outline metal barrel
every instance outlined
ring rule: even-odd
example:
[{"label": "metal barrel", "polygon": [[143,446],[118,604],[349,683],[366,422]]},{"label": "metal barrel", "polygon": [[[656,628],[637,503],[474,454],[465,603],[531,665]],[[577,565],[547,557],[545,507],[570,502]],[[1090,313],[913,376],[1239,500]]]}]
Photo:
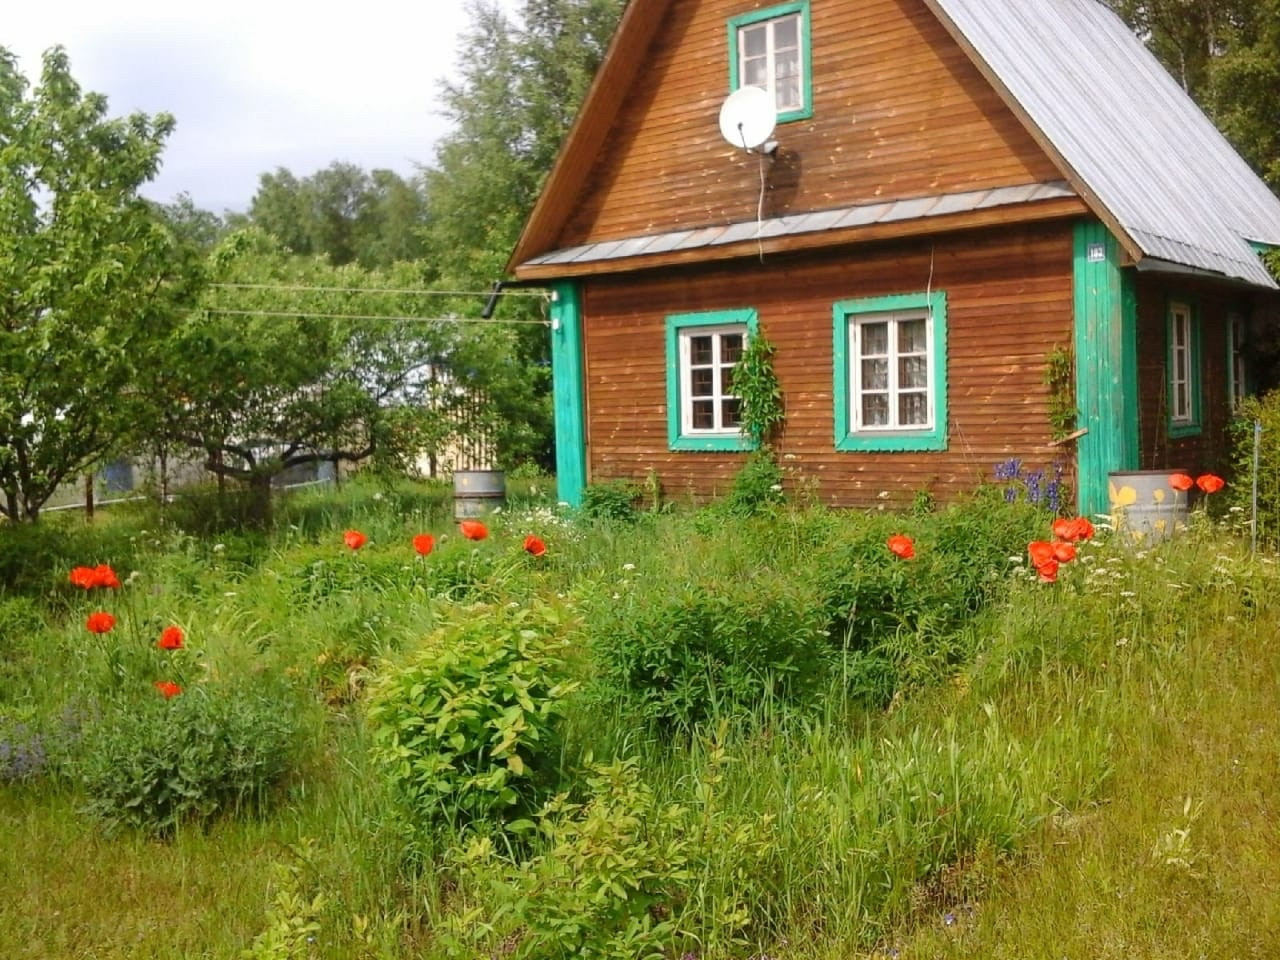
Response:
[{"label": "metal barrel", "polygon": [[496,470],[465,470],[454,472],[454,516],[456,520],[472,519],[487,516],[505,503],[506,493],[504,472]]},{"label": "metal barrel", "polygon": [[1110,509],[1117,530],[1123,538],[1135,542],[1161,540],[1173,535],[1179,527],[1186,525],[1188,516],[1188,492],[1174,490],[1169,484],[1169,478],[1174,474],[1187,472],[1178,468],[1171,468],[1166,470],[1113,472],[1109,474],[1109,491]]}]

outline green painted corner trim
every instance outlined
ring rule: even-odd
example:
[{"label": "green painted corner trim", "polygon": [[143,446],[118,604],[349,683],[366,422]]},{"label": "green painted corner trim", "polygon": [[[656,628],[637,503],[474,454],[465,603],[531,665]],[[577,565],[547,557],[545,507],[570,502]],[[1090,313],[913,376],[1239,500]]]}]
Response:
[{"label": "green painted corner trim", "polygon": [[671,451],[702,452],[727,452],[750,451],[756,447],[751,439],[744,435],[684,435],[681,429],[681,390],[679,332],[690,327],[745,324],[749,338],[759,331],[758,313],[752,308],[733,309],[689,314],[670,314],[666,319],[666,369],[668,446]]},{"label": "green painted corner trim", "polygon": [[1118,242],[1101,222],[1093,220],[1076,224],[1073,240],[1073,278],[1074,348],[1076,363],[1077,426],[1087,431],[1076,442],[1078,509],[1083,516],[1105,512],[1109,509],[1108,481],[1110,472],[1136,469],[1139,461],[1138,434],[1137,311],[1136,279],[1132,268],[1121,268],[1122,252]]},{"label": "green painted corner trim", "polygon": [[576,283],[565,281],[552,284],[551,323],[551,342],[553,385],[553,402],[558,500],[575,507],[581,506],[587,479],[585,413],[585,379],[580,288]]},{"label": "green painted corner trim", "polygon": [[800,14],[800,33],[803,106],[798,109],[779,113],[777,119],[779,123],[812,118],[813,114],[810,0],[795,0],[730,18],[727,25],[729,48],[729,85],[730,93],[740,88],[738,36],[740,28],[763,21],[794,14]]},{"label": "green painted corner trim", "polygon": [[[948,447],[947,368],[947,299],[945,290],[840,301],[833,304],[833,384],[835,449],[841,452],[874,452],[941,451]],[[866,313],[880,313],[927,308],[932,319],[933,361],[930,368],[929,394],[934,413],[934,426],[927,430],[885,432],[877,431],[851,432],[852,424],[849,320],[851,316]]]},{"label": "green painted corner trim", "polygon": [[1191,418],[1189,422],[1173,422],[1171,409],[1167,418],[1168,435],[1172,440],[1198,436],[1203,432],[1203,417],[1202,374],[1203,358],[1200,310],[1198,303],[1191,298],[1171,294],[1166,301],[1166,395],[1171,397],[1173,364],[1172,359],[1173,341],[1172,330],[1174,305],[1186,306],[1190,315],[1190,340],[1189,363]]}]

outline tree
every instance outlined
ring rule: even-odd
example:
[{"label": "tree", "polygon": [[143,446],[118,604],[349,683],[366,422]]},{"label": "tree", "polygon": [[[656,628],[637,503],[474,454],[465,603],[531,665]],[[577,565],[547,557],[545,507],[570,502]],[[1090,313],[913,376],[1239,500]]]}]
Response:
[{"label": "tree", "polygon": [[268,235],[252,228],[229,235],[211,256],[208,270],[214,283],[172,341],[170,374],[154,383],[155,401],[169,409],[164,438],[198,451],[206,468],[218,476],[244,482],[255,495],[259,520],[269,519],[271,479],[294,466],[324,462],[360,462],[371,458],[399,467],[439,446],[448,432],[448,411],[466,399],[466,377],[445,373],[462,331],[455,325],[431,320],[434,308],[423,306],[423,299],[394,291],[421,288],[416,269],[406,265],[388,272],[367,271],[355,265],[333,268],[319,258],[293,256]]},{"label": "tree", "polygon": [[415,184],[388,170],[378,169],[369,174],[356,165],[337,161],[301,180],[284,167],[262,175],[248,215],[238,220],[237,226],[255,226],[277,238],[290,252],[305,256],[323,255],[333,267],[356,263],[371,269],[418,258],[424,250],[420,234],[426,217],[425,199]]},{"label": "tree", "polygon": [[56,47],[45,54],[40,84],[31,90],[11,54],[0,48],[0,475],[0,513],[12,521],[34,520],[59,485],[84,473],[108,455],[124,447],[148,415],[137,383],[154,366],[180,309],[194,298],[200,282],[199,266],[136,191],[156,173],[164,143],[174,125],[167,114],[109,119],[104,96],[83,93],[72,77],[65,52]]}]

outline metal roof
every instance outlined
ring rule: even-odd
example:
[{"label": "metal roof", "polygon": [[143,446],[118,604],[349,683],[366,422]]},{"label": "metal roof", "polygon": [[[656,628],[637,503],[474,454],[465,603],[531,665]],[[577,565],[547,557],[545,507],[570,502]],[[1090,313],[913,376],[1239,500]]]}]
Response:
[{"label": "metal roof", "polygon": [[687,229],[620,240],[609,240],[552,251],[524,262],[528,266],[607,261],[643,255],[720,246],[754,239],[796,235],[939,216],[1009,205],[1076,196],[1075,192],[1066,182],[1050,182],[867,204],[760,220],[742,221],[722,226]]},{"label": "metal roof", "polygon": [[969,45],[1013,103],[1038,129],[1068,169],[1063,171],[1096,200],[1144,257],[1219,274],[1269,288],[1277,287],[1248,241],[1280,246],[1280,202],[1119,17],[1097,0],[927,0],[951,30]]}]

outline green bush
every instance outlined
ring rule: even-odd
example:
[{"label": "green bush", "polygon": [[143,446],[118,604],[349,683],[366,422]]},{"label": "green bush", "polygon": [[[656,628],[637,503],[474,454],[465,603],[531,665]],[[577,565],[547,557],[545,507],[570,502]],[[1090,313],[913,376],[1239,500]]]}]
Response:
[{"label": "green bush", "polygon": [[782,484],[783,474],[773,457],[772,451],[767,448],[761,448],[752,452],[741,469],[735,476],[729,493],[723,502],[723,507],[732,517],[749,517],[778,506],[785,502]]},{"label": "green bush", "polygon": [[560,752],[559,729],[565,699],[575,686],[565,656],[565,615],[563,610],[541,603],[528,607],[472,607],[459,611],[457,619],[438,628],[412,657],[374,681],[368,712],[374,763],[381,769],[417,824],[447,823],[457,827],[479,821],[498,823],[528,815],[556,784]]},{"label": "green bush", "polygon": [[636,502],[642,493],[635,484],[620,480],[588,484],[583,491],[582,513],[586,519],[627,524],[635,522],[638,517]]},{"label": "green bush", "polygon": [[1250,517],[1252,509],[1254,458],[1254,423],[1260,421],[1262,428],[1259,449],[1259,466],[1257,480],[1257,534],[1259,541],[1274,547],[1280,544],[1280,389],[1259,397],[1250,397],[1243,400],[1237,409],[1237,416],[1231,426],[1231,482],[1226,490],[1227,503],[1245,518]]},{"label": "green bush", "polygon": [[267,800],[269,790],[290,771],[296,731],[295,706],[287,695],[201,684],[167,700],[154,690],[140,701],[116,700],[108,702],[84,727],[78,773],[88,799],[88,810],[113,826],[126,825],[163,836],[187,821],[201,822],[228,810],[257,809]]},{"label": "green bush", "polygon": [[713,716],[751,710],[772,696],[789,703],[801,703],[823,688],[831,676],[826,614],[818,596],[805,578],[761,568],[733,579],[699,582],[687,587],[668,586],[669,595],[637,590],[617,599],[601,597],[586,627],[587,640],[599,668],[594,694],[603,700],[624,702],[644,720],[664,727],[689,729]]}]

